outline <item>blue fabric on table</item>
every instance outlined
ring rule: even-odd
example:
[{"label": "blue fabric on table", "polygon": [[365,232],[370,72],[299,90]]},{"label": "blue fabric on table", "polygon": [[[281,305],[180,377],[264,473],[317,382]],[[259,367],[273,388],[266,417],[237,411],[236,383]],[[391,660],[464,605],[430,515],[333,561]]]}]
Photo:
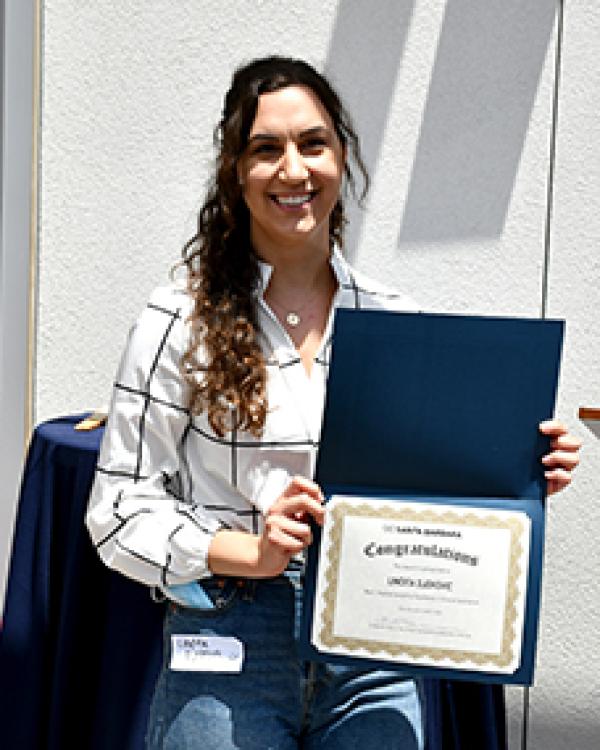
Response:
[{"label": "blue fabric on table", "polygon": [[[39,426],[34,433],[23,475],[0,641],[0,725],[2,729],[2,747],[8,750],[142,750],[150,700],[161,662],[163,607],[151,601],[147,588],[103,567],[84,527],[83,520],[103,430],[76,432],[72,429],[83,414],[53,420]],[[425,680],[427,750],[505,750],[506,744],[502,687],[441,680]]]},{"label": "blue fabric on table", "polygon": [[497,684],[490,685],[460,681],[425,679],[424,686],[426,705],[426,750],[507,750],[507,741],[504,694],[503,687]]},{"label": "blue fabric on table", "polygon": [[0,725],[2,729],[2,747],[18,750],[78,748],[96,750],[141,750],[152,688],[160,667],[163,608],[152,602],[146,588],[103,567],[82,523],[103,430],[86,433],[72,430],[81,415],[54,420],[40,426],[34,433],[23,476],[0,641]]}]

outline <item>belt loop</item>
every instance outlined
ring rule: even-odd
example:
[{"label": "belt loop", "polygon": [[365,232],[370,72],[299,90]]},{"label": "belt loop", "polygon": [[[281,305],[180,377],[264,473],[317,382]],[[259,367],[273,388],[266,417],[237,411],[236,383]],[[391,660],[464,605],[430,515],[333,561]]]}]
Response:
[{"label": "belt loop", "polygon": [[243,591],[242,598],[244,601],[253,602],[255,598],[255,595],[257,583],[257,579],[245,579],[243,582]]},{"label": "belt loop", "polygon": [[149,595],[153,602],[160,604],[164,603],[167,598],[163,591],[157,586],[154,586],[149,588]]}]

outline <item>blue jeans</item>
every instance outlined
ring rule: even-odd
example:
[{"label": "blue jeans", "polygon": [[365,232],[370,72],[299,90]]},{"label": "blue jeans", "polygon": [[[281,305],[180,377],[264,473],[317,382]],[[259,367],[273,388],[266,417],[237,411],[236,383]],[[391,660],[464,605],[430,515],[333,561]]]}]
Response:
[{"label": "blue jeans", "polygon": [[[186,608],[171,604],[165,621],[164,664],[157,683],[150,714],[147,736],[147,750],[354,750],[423,750],[423,736],[420,700],[414,680],[394,671],[369,671],[326,664],[308,664],[298,659],[296,647],[302,593],[299,575],[290,573],[275,579],[238,582],[232,579],[210,580],[203,585],[213,605],[205,609]],[[244,642],[245,656],[242,672],[236,673],[170,671],[171,635],[232,636]]]}]

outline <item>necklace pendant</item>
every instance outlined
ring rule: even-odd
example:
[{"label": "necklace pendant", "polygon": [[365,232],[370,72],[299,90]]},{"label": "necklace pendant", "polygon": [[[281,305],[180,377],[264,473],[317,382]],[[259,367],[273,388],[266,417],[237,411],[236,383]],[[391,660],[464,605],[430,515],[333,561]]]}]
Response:
[{"label": "necklace pendant", "polygon": [[300,316],[295,312],[289,312],[286,316],[286,321],[288,325],[294,328],[298,326],[301,321]]}]

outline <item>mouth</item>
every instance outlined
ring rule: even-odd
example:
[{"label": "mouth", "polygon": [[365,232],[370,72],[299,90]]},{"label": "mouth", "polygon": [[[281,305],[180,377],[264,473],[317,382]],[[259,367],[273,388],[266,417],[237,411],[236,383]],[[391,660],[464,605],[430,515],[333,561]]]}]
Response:
[{"label": "mouth", "polygon": [[291,210],[301,208],[310,204],[317,194],[317,190],[313,191],[307,191],[303,193],[285,194],[271,194],[270,197],[273,202],[282,209]]}]

